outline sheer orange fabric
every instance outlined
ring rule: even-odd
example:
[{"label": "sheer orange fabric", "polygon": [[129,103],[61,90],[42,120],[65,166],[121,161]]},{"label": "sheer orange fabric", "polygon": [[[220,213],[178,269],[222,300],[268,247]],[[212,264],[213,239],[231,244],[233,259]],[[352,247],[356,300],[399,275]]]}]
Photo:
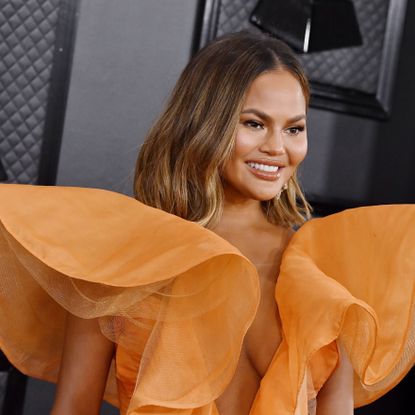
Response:
[{"label": "sheer orange fabric", "polygon": [[[106,399],[117,405],[116,377],[126,387],[120,389],[124,413],[135,413],[135,408],[158,406],[181,409],[196,408],[209,404],[219,395],[231,378],[236,366],[244,336],[255,315],[259,299],[259,287],[255,268],[236,249],[214,234],[197,225],[143,205],[133,199],[110,192],[90,189],[1,185],[0,190],[0,216],[1,220],[0,243],[0,347],[14,364],[26,374],[52,381],[57,379],[67,310],[82,318],[99,318],[103,333],[118,344],[116,360],[109,378]],[[127,374],[129,360],[135,360],[135,367],[140,366],[139,373]],[[125,395],[131,392],[133,382],[134,392],[128,405]],[[147,408],[136,413],[153,413]]]},{"label": "sheer orange fabric", "polygon": [[[214,402],[232,378],[245,334],[255,315],[259,300],[258,276],[252,264],[227,242],[204,228],[115,193],[91,189],[0,185],[0,347],[17,367],[27,374],[52,381],[57,378],[66,312],[85,318],[99,317],[102,332],[118,345],[108,382],[106,399],[120,407],[122,414],[218,415]],[[415,206],[384,206],[352,210],[308,223],[297,232],[285,252],[276,289],[276,296],[285,335],[262,382],[250,415],[289,414],[307,415],[316,395],[337,364],[336,338],[343,343],[355,369],[355,399],[358,406],[375,399],[395,385],[414,363]]]},{"label": "sheer orange fabric", "polygon": [[[308,360],[312,362],[314,353],[337,338],[343,343],[355,370],[355,404],[360,406],[373,401],[395,385],[415,363],[415,338],[414,305],[415,283],[415,205],[361,207],[307,223],[294,238],[284,257],[276,293],[287,342],[296,345],[296,351],[291,353],[289,373],[293,386],[300,383]],[[291,397],[292,403],[296,399],[295,392]]]}]

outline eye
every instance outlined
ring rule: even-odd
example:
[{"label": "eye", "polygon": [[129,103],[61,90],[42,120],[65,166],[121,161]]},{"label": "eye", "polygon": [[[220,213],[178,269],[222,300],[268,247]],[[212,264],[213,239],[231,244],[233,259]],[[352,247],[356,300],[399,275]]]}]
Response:
[{"label": "eye", "polygon": [[243,122],[243,125],[248,127],[252,129],[258,129],[256,130],[262,129],[264,128],[264,124],[261,122],[254,120],[247,120]]},{"label": "eye", "polygon": [[298,135],[305,130],[305,127],[303,126],[295,126],[293,127],[287,128],[286,131],[289,135],[296,136]]}]

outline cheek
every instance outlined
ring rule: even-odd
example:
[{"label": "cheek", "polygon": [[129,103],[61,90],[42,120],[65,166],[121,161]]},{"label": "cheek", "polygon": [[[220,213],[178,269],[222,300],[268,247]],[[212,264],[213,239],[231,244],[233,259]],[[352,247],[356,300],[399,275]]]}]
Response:
[{"label": "cheek", "polygon": [[232,158],[235,159],[239,157],[243,157],[247,155],[255,149],[257,145],[257,137],[253,137],[249,132],[242,130],[238,130],[235,140],[235,145]]},{"label": "cheek", "polygon": [[241,165],[246,157],[254,148],[252,137],[245,131],[238,131],[235,138],[235,142],[231,158],[225,166],[223,173],[223,177],[228,183],[232,183],[238,180]]},{"label": "cheek", "polygon": [[293,142],[290,146],[289,151],[290,163],[295,166],[296,166],[301,163],[304,159],[307,153],[308,144],[307,143],[307,139],[303,139],[303,140],[295,142]]}]

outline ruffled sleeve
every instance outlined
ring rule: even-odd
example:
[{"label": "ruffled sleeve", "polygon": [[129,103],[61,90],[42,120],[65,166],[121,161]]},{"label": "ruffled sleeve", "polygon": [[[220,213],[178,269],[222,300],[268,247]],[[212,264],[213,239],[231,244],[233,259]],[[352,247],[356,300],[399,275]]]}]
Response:
[{"label": "ruffled sleeve", "polygon": [[[92,189],[6,185],[0,185],[0,347],[16,367],[29,375],[52,381],[57,379],[60,363],[66,316],[68,312],[83,318],[98,318],[102,331],[129,355],[138,357],[138,370],[127,413],[141,413],[139,409],[149,407],[176,408],[175,413],[213,413],[211,409],[192,412],[191,408],[201,408],[212,403],[229,383],[235,369],[244,336],[255,315],[259,300],[258,280],[255,268],[236,249],[213,233],[197,225],[144,205],[131,198],[111,192]],[[109,379],[106,398],[118,405],[114,365]]]},{"label": "ruffled sleeve", "polygon": [[343,344],[355,370],[354,397],[356,406],[362,406],[376,399],[397,384],[415,363],[414,295],[415,291],[415,206],[397,205],[353,209],[321,219],[312,220],[301,228],[293,238],[284,254],[276,289],[276,297],[283,325],[284,339],[262,383],[253,415],[266,414],[264,407],[273,405],[279,415],[292,414],[308,414],[308,405],[335,368],[337,361],[336,339]]}]

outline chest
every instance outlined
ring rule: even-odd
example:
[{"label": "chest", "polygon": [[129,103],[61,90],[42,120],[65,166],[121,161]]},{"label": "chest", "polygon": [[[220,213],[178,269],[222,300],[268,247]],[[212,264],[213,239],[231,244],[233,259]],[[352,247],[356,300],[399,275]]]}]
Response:
[{"label": "chest", "polygon": [[[244,350],[243,358],[248,359],[260,378],[263,377],[278,347],[282,340],[281,324],[278,311],[278,307],[274,296],[276,278],[278,271],[278,264],[269,264],[257,265],[258,273],[260,274],[261,292],[261,299],[256,316],[245,337],[243,346]],[[274,278],[269,277],[274,272]]]},{"label": "chest", "polygon": [[235,415],[248,414],[258,391],[260,383],[268,368],[282,339],[281,328],[277,305],[274,298],[275,284],[275,273],[273,279],[263,277],[272,272],[278,272],[274,264],[257,266],[257,268],[260,275],[261,291],[261,301],[256,316],[245,337],[242,348],[236,371],[233,378],[225,391],[222,395],[216,402],[220,415]]},{"label": "chest", "polygon": [[275,298],[275,290],[283,251],[286,245],[285,240],[279,235],[279,239],[273,235],[267,235],[267,237],[259,238],[252,244],[252,240],[245,244],[240,243],[238,247],[251,261],[255,266],[258,273],[261,292],[261,296],[260,303],[255,318],[248,331],[244,339],[243,348],[241,359],[246,361],[242,362],[242,366],[248,371],[253,371],[262,379],[282,339],[281,324],[279,316],[278,307]]},{"label": "chest", "polygon": [[277,304],[275,300],[275,290],[282,254],[292,233],[289,229],[277,228],[273,227],[260,231],[244,232],[243,235],[236,232],[222,232],[221,235],[239,249],[255,266],[258,272],[261,292],[261,300],[254,320],[245,336],[238,364],[232,380],[224,392],[216,402],[220,415],[239,415],[248,414],[258,391],[261,380],[265,374],[282,340],[282,333]]}]

